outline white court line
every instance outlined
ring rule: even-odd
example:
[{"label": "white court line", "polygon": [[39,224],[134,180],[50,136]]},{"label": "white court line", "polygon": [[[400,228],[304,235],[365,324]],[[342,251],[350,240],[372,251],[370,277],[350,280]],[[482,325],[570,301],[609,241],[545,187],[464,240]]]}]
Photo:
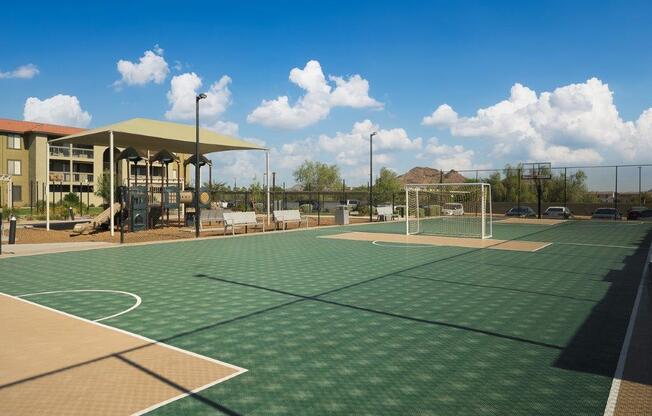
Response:
[{"label": "white court line", "polygon": [[182,353],[236,370],[236,372],[207,384],[199,387],[188,392],[185,392],[135,413],[132,415],[142,415],[155,409],[185,397],[199,392],[229,379],[249,371],[247,369],[224,362],[167,344],[124,330],[93,321],[52,308],[20,298],[16,296],[0,292],[0,295],[12,298],[71,318],[76,319],[114,331],[135,337],[154,345],[158,345]]},{"label": "white court line", "polygon": [[[555,243],[549,242],[551,243],[548,243],[544,245],[533,250],[533,252],[535,252],[550,246]],[[517,240],[512,240],[515,241],[519,241]]]},{"label": "white court line", "polygon": [[556,244],[565,245],[586,246],[592,247],[613,248],[633,249],[637,249],[640,247],[636,246],[632,246],[610,245],[597,244],[585,243],[574,243],[558,242],[554,243]]},{"label": "white court line", "polygon": [[137,308],[142,303],[142,299],[137,295],[130,292],[115,290],[89,289],[80,289],[78,290],[65,290],[55,291],[41,292],[31,293],[15,296],[20,298],[34,296],[39,295],[43,295],[61,293],[93,292],[98,292],[115,293],[127,295],[133,297],[136,301],[134,305],[127,309],[121,312],[108,316],[93,320],[94,322],[98,322],[119,316],[127,313]]},{"label": "white court line", "polygon": [[604,416],[613,416],[616,406],[625,366],[634,326],[637,316],[641,298],[645,283],[646,276],[648,275],[652,251],[649,251],[646,259],[646,263],[642,273],[637,293],[630,317],[624,341],[621,350],[616,370],[613,378],[609,396],[604,411]]},{"label": "white court line", "polygon": [[378,240],[374,240],[371,244],[381,247],[387,247],[408,248],[425,248],[434,247],[434,245],[422,245],[406,243],[404,244],[379,244],[382,242]]}]

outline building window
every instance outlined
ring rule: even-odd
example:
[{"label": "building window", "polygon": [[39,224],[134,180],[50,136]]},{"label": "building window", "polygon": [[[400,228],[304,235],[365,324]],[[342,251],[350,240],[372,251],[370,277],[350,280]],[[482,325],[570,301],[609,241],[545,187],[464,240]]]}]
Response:
[{"label": "building window", "polygon": [[17,202],[21,202],[22,200],[22,186],[12,185],[12,201]]},{"label": "building window", "polygon": [[7,137],[7,147],[10,149],[21,149],[21,135],[9,134]]},{"label": "building window", "polygon": [[14,176],[18,176],[22,175],[22,164],[20,160],[8,160],[8,174]]}]

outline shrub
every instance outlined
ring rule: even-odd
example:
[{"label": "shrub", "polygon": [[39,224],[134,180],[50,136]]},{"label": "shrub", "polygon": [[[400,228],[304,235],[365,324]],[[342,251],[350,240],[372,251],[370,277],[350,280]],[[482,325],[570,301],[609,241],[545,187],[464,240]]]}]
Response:
[{"label": "shrub", "polygon": [[78,207],[79,205],[79,196],[75,193],[67,193],[63,198],[63,205],[67,207]]}]

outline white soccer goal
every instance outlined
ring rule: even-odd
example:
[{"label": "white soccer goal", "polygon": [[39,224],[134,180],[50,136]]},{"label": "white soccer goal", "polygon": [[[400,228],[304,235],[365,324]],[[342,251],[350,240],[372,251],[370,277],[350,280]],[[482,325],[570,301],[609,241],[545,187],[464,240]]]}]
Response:
[{"label": "white soccer goal", "polygon": [[407,235],[416,234],[425,234],[483,238],[492,238],[492,218],[491,189],[488,183],[438,183],[436,184],[412,184],[406,185],[406,231]]}]

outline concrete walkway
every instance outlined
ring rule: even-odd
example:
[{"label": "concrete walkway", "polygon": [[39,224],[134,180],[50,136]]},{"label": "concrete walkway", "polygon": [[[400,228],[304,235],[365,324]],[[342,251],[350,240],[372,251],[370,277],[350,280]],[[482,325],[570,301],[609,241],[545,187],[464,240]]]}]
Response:
[{"label": "concrete walkway", "polygon": [[117,243],[99,242],[73,242],[69,243],[51,243],[29,244],[16,244],[10,245],[2,243],[2,253],[0,256],[0,260],[13,257],[65,252],[74,251],[82,251],[92,249],[111,247],[118,245]]}]

